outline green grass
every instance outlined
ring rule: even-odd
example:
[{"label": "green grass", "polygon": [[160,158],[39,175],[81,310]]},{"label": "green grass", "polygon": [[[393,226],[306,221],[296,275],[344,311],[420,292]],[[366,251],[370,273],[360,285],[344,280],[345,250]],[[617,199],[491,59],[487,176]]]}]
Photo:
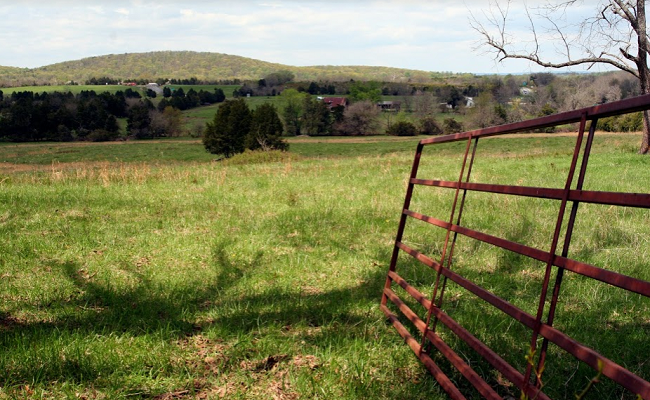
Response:
[{"label": "green grass", "polygon": [[[26,144],[0,143],[0,163],[6,163],[37,166],[51,166],[52,164],[84,162],[140,162],[161,163],[208,162],[218,157],[206,152],[199,139],[177,138],[161,140],[94,143],[88,142],[62,143],[32,143]],[[287,138],[292,154],[304,157],[317,158],[369,156],[376,156],[397,153],[412,154],[420,138],[415,137],[405,138],[375,136],[373,137],[346,137]]]},{"label": "green grass", "polygon": [[[328,138],[293,139],[290,154],[246,154],[218,163],[194,140],[173,140],[112,144],[0,144],[0,398],[204,398],[443,399],[447,398],[395,331],[386,325],[378,307],[415,146],[413,139],[371,137],[346,141]],[[624,358],[626,365],[648,380],[649,303],[568,275],[558,322],[569,331],[614,359]],[[637,273],[647,280],[649,212],[636,210],[616,211],[596,207],[593,217],[583,218],[572,251],[594,263]],[[483,181],[519,181],[556,185],[566,162],[568,138],[517,137],[482,141],[475,177]],[[535,300],[540,268],[532,263],[459,240],[458,269],[524,308]],[[481,196],[467,200],[467,222],[473,227],[528,243],[548,243],[548,227],[537,217],[552,214],[552,205],[533,209],[530,202],[512,199],[505,205],[515,220],[490,211],[504,207],[499,198]],[[473,299],[459,287],[449,286],[447,310],[514,364],[521,365],[527,349],[527,332]],[[638,137],[604,137],[597,142],[588,188],[647,191],[648,159],[633,153]],[[576,370],[576,363],[554,350],[547,383],[556,398],[570,398],[592,372]],[[430,150],[423,159],[422,177],[456,179],[459,143]],[[448,192],[417,191],[413,208],[444,215],[448,210]],[[435,253],[440,233],[430,228],[409,223],[407,239]],[[434,275],[405,258],[398,266],[427,293]],[[594,398],[613,398],[613,389],[606,382],[597,387]],[[477,368],[489,371],[470,351],[463,352]]]},{"label": "green grass", "polygon": [[0,162],[35,165],[50,165],[59,163],[92,162],[149,162],[153,163],[176,162],[188,162],[192,161],[203,162],[213,160],[215,156],[207,153],[198,139],[170,139],[162,141],[139,141],[92,143],[49,143],[27,144],[14,144],[6,143],[0,144]]}]

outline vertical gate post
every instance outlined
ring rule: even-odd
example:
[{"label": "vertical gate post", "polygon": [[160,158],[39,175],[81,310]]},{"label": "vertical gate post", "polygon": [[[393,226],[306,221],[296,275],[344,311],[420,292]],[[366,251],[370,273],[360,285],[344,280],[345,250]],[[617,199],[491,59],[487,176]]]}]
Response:
[{"label": "vertical gate post", "polygon": [[[531,337],[530,354],[534,354],[537,346],[537,341],[539,334],[546,302],[551,273],[553,268],[554,262],[563,221],[574,175],[582,144],[586,122],[587,114],[583,113],[581,119],[578,133],[571,163],[563,192],[554,232],[546,264],[545,272],[534,328]],[[532,360],[527,365],[525,376],[525,385],[531,385],[530,381],[532,370],[534,366]],[[541,387],[541,382],[537,379],[536,385],[539,390]]]},{"label": "vertical gate post", "polygon": [[[395,271],[399,252],[398,244],[402,239],[407,219],[407,215],[403,212],[409,208],[414,189],[413,179],[417,177],[418,170],[423,148],[424,147],[420,142],[417,147],[410,175],[403,207],[401,213],[400,221],[398,227],[398,231],[390,262],[389,271]],[[390,289],[392,280],[389,274],[387,276],[384,288],[386,289]],[[381,305],[386,307],[387,299],[385,292],[382,292]]]},{"label": "vertical gate post", "polygon": [[[590,128],[582,159],[581,166],[576,186],[576,190],[582,190],[589,158],[597,124],[597,119],[591,121]],[[566,231],[561,255],[566,258],[568,254],[578,210],[580,202],[574,199],[572,206]],[[559,266],[553,290],[552,299],[547,318],[547,325],[553,326],[556,308],[559,297],[560,289],[565,269]],[[542,372],[545,361],[548,344],[548,339],[544,338],[542,344],[537,370]]]}]

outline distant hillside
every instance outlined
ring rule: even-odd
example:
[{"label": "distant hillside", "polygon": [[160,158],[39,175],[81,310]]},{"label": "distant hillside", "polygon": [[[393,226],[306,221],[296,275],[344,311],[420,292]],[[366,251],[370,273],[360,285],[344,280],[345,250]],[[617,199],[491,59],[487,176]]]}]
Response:
[{"label": "distant hillside", "polygon": [[201,80],[257,80],[270,73],[282,70],[288,70],[294,73],[297,81],[336,81],[353,79],[360,80],[425,82],[455,75],[450,73],[438,73],[385,67],[351,66],[321,66],[297,67],[267,62],[239,56],[216,53],[181,51],[163,51],[161,52],[137,53],[99,56],[59,63],[33,69],[26,69],[0,66],[0,87],[18,86],[37,84],[48,84],[53,85],[74,81],[82,83],[93,77],[108,77],[116,79],[139,79],[152,80],[158,78],[173,78],[184,79],[195,77]]},{"label": "distant hillside", "polygon": [[[18,86],[19,83],[30,84],[34,81],[33,76],[30,69],[25,68],[21,68],[0,66],[0,87],[14,86]],[[9,84],[3,84],[5,83],[11,83]]]}]

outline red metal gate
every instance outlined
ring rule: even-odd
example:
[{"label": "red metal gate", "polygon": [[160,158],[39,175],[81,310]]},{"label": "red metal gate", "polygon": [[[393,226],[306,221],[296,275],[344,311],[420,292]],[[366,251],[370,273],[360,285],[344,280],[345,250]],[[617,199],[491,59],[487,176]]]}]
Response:
[{"label": "red metal gate", "polygon": [[[522,122],[422,140],[418,145],[413,164],[381,304],[382,311],[441,386],[454,399],[464,399],[468,390],[490,400],[504,397],[503,387],[516,387],[524,398],[549,399],[543,388],[542,377],[546,363],[551,359],[550,344],[557,350],[553,354],[570,355],[594,370],[593,374],[606,377],[622,387],[629,396],[650,400],[650,385],[648,381],[575,339],[554,325],[563,278],[568,273],[599,281],[621,290],[637,294],[644,299],[650,298],[650,282],[568,257],[579,204],[596,204],[614,207],[650,208],[650,194],[583,190],[589,160],[598,119],[650,109],[650,95],[634,98]],[[579,129],[563,188],[537,187],[474,182],[470,179],[479,138],[540,129],[570,123],[579,123]],[[551,217],[555,219],[550,242],[541,246],[530,246],[463,226],[463,211],[467,199],[479,192],[502,196],[520,196],[556,202],[559,211]],[[460,255],[453,252],[459,235],[477,246],[492,246],[513,256],[538,260],[542,276],[538,301],[529,312],[465,277],[462,270],[452,270],[452,261]],[[452,312],[444,308],[445,289],[449,283],[466,291],[482,305],[519,323],[531,340],[523,344],[520,358],[527,359],[524,366],[515,367],[451,316]],[[457,141],[466,141],[457,180],[436,180],[417,177],[425,146]],[[410,209],[416,187],[438,188],[451,190],[451,215],[440,219]],[[406,242],[404,238],[407,220],[418,220],[441,230],[440,242],[435,256]],[[430,269],[432,294],[429,299],[400,273],[404,255],[408,255]],[[464,345],[462,352],[454,349],[448,338]],[[471,351],[483,364],[465,354]],[[496,213],[507,213],[508,209],[500,209]],[[480,364],[480,371],[475,370],[474,364]],[[445,335],[438,334],[442,327]]]}]

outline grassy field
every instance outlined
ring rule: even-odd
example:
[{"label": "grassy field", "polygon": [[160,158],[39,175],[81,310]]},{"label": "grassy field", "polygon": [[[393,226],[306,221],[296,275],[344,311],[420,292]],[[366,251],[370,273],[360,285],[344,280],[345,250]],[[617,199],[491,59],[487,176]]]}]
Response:
[{"label": "grassy field", "polygon": [[[312,399],[443,399],[448,398],[383,317],[378,307],[417,138],[293,138],[289,154],[245,154],[217,163],[196,139],[96,144],[0,144],[0,399],[107,399],[237,398]],[[557,324],[649,380],[650,302],[569,276]],[[594,208],[578,228],[574,250],[588,261],[648,278],[650,219],[648,211]],[[474,179],[486,182],[561,185],[572,137],[521,136],[482,141]],[[532,289],[540,278],[538,264],[459,241],[457,264],[463,273],[528,310],[536,295]],[[597,139],[587,189],[648,191],[650,159],[634,154],[639,137],[607,135]],[[528,200],[508,199],[513,219],[495,213],[497,198],[482,196],[468,202],[468,225],[530,244],[548,242],[549,226],[540,217],[554,213],[553,203],[534,208]],[[453,315],[515,365],[522,365],[528,344],[527,332],[479,303],[459,287],[448,287]],[[554,349],[547,373],[548,391],[557,398],[570,398],[594,375]],[[423,177],[456,179],[459,143],[428,153],[422,165]],[[417,193],[413,208],[446,214],[448,193]],[[436,232],[415,224],[406,232],[408,241],[435,254]],[[427,293],[433,276],[405,258],[399,267]],[[615,388],[603,381],[587,398],[622,398]],[[462,354],[487,375],[492,373],[468,351]],[[512,388],[502,387],[501,392],[519,397]]]}]

